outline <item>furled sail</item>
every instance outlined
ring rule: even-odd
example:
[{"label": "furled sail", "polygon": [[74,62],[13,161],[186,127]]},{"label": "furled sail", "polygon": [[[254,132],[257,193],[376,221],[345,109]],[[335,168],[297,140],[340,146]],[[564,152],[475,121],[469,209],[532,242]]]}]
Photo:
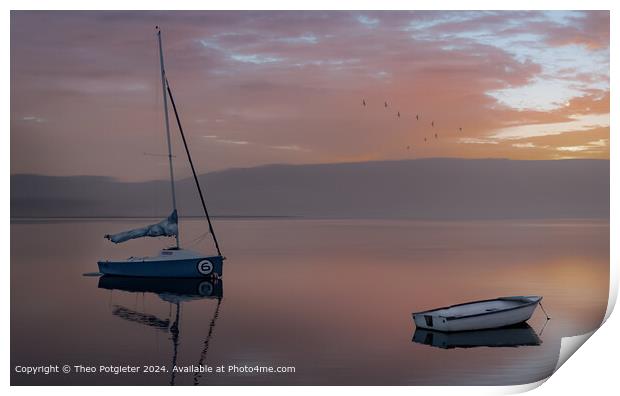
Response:
[{"label": "furled sail", "polygon": [[171,236],[178,236],[178,218],[176,210],[174,210],[169,217],[158,223],[135,229],[118,233],[112,235],[108,234],[104,237],[115,243],[121,243],[131,239],[144,237]]}]

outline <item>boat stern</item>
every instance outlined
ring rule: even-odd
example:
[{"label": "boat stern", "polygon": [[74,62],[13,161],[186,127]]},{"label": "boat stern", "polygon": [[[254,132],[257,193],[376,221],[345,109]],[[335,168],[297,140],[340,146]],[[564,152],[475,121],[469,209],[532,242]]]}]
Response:
[{"label": "boat stern", "polygon": [[446,318],[439,315],[428,312],[428,313],[423,312],[421,313],[413,313],[412,316],[416,327],[426,329],[432,330],[447,331],[447,323]]}]

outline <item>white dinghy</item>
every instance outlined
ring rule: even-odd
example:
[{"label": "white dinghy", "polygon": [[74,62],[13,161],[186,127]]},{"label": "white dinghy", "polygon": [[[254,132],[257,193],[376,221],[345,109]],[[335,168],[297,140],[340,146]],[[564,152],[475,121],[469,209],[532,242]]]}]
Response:
[{"label": "white dinghy", "polygon": [[449,332],[475,330],[497,328],[514,325],[529,320],[542,298],[541,296],[513,296],[472,302],[420,312],[412,314],[415,324],[419,328]]}]

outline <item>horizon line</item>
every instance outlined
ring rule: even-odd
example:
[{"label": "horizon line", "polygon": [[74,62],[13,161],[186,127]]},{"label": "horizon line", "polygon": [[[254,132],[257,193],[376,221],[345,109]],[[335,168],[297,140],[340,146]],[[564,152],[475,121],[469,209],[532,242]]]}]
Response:
[{"label": "horizon line", "polygon": [[[411,162],[418,161],[441,160],[480,161],[501,161],[524,162],[561,162],[584,161],[605,161],[609,162],[611,158],[574,158],[552,159],[516,159],[497,157],[467,158],[458,157],[425,157],[421,158],[399,159],[370,160],[366,161],[353,161],[335,162],[294,164],[288,163],[271,163],[252,166],[245,166],[233,167],[200,173],[199,176],[221,173],[236,170],[243,170],[282,166],[283,167],[325,166],[336,165],[348,165],[378,163]],[[123,181],[116,176],[85,174],[65,175],[59,175],[36,173],[15,173],[11,172],[9,177],[18,176],[28,176],[58,178],[75,178],[88,177],[109,179],[113,181],[125,183],[138,183],[159,182],[166,178],[128,181]],[[192,179],[190,177],[186,177],[178,180]]]}]

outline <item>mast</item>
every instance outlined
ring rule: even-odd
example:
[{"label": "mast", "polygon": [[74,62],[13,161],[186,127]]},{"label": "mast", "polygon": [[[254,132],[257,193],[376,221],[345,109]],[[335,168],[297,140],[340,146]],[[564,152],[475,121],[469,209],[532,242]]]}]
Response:
[{"label": "mast", "polygon": [[[166,89],[166,81],[162,46],[161,31],[158,26],[156,26],[160,59],[161,77],[163,98],[164,114],[166,131],[169,165],[169,169],[171,185],[172,201],[173,211],[176,211],[176,198],[174,176],[172,158],[172,150],[170,133],[168,107]],[[176,248],[179,249],[179,234],[177,230],[176,239]]]}]

